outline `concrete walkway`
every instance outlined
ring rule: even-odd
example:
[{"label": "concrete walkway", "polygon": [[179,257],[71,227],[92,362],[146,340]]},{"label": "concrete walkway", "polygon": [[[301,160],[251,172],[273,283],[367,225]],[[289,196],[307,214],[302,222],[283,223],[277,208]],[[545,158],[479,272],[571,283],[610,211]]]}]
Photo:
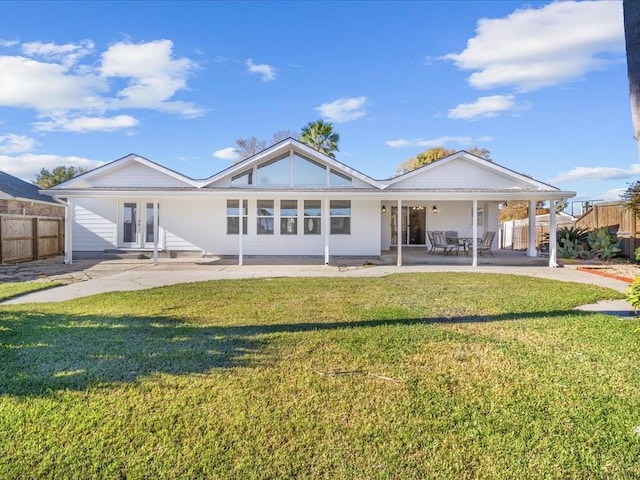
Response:
[{"label": "concrete walkway", "polygon": [[[3,304],[14,304],[64,301],[104,292],[137,290],[173,284],[211,280],[276,277],[365,277],[384,276],[397,273],[432,272],[460,272],[493,273],[524,275],[561,281],[593,284],[624,292],[627,286],[625,282],[577,270],[571,267],[555,268],[536,266],[484,266],[474,267],[462,265],[411,265],[401,266],[363,264],[362,260],[340,260],[334,265],[319,265],[317,259],[266,262],[262,258],[259,263],[240,266],[217,259],[161,259],[156,266],[146,260],[78,261],[69,266],[51,262],[48,276],[46,263],[39,267],[31,265],[22,267],[42,272],[39,277],[69,283],[66,285],[28,294],[8,300]],[[628,317],[632,307],[624,300],[614,300],[580,308],[587,311],[594,311]]]}]

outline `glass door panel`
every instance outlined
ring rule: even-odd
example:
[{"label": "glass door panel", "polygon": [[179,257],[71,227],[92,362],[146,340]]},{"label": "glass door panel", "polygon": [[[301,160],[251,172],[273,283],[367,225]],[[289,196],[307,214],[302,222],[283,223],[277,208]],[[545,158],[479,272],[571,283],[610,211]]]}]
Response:
[{"label": "glass door panel", "polygon": [[[402,245],[426,245],[426,208],[418,206],[417,207],[402,207],[401,214],[401,226],[402,230],[401,235]],[[391,245],[398,246],[397,231],[397,225],[398,211],[397,207],[392,207],[391,212]]]},{"label": "glass door panel", "polygon": [[425,245],[426,243],[425,239],[426,225],[426,214],[425,216],[426,209],[423,207],[408,207],[408,217],[409,221],[408,230],[409,230],[408,241],[408,245]]},{"label": "glass door panel", "polygon": [[138,245],[138,230],[139,224],[138,211],[138,207],[137,203],[124,203],[123,208],[122,224],[123,232],[122,242],[124,247],[132,247]]},{"label": "glass door panel", "polygon": [[[154,212],[153,203],[146,203],[146,211],[145,209],[146,216],[144,237],[145,241],[145,246],[149,248],[153,247],[153,245],[155,238],[155,234],[154,229],[155,225],[154,218]],[[159,205],[158,207],[158,218],[159,216]],[[159,223],[159,217],[158,219],[158,225]]]}]

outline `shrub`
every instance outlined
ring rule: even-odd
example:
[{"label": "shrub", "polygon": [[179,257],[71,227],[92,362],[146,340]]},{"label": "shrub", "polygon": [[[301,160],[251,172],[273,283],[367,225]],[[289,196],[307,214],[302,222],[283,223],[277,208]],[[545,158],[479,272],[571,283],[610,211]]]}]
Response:
[{"label": "shrub", "polygon": [[636,277],[632,283],[628,286],[625,292],[626,294],[626,300],[631,304],[634,309],[634,314],[637,314],[637,311],[640,306],[640,277]]},{"label": "shrub", "polygon": [[587,241],[591,249],[591,253],[595,256],[602,259],[607,260],[616,256],[621,250],[619,247],[619,243],[609,231],[605,228],[600,228],[600,229],[592,231],[587,235]]},{"label": "shrub", "polygon": [[557,232],[558,253],[561,258],[588,258],[592,256],[588,242],[587,244],[588,231],[585,229],[574,227],[561,227]]}]

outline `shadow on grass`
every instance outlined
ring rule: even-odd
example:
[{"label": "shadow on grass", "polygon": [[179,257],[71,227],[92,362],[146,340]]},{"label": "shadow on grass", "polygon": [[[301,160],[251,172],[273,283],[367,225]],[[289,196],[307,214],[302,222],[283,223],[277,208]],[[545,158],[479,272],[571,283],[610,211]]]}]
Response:
[{"label": "shadow on grass", "polygon": [[189,325],[182,319],[170,317],[114,317],[85,315],[81,316],[19,312],[4,312],[0,322],[0,393],[26,396],[41,395],[63,389],[80,390],[92,386],[134,381],[138,378],[157,373],[180,374],[200,373],[242,366],[255,366],[269,341],[264,335],[272,334],[422,324],[443,324],[508,321],[530,318],[591,315],[590,313],[568,310],[446,318],[373,319],[360,321],[295,323],[217,327]]}]

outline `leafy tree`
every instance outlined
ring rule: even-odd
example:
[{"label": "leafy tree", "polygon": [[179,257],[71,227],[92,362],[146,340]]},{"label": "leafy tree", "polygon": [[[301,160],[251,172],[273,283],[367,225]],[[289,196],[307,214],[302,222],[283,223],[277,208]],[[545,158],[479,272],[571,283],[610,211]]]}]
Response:
[{"label": "leafy tree", "polygon": [[41,169],[40,173],[36,175],[34,182],[37,185],[42,188],[49,188],[66,181],[87,171],[87,169],[82,167],[66,166],[57,166],[51,171],[45,168]]},{"label": "leafy tree", "polygon": [[624,203],[625,207],[632,210],[636,215],[640,213],[640,181],[636,181],[630,185],[620,196]]},{"label": "leafy tree", "polygon": [[236,140],[236,150],[241,160],[250,157],[287,138],[299,139],[299,134],[288,130],[284,130],[274,133],[269,144],[266,140],[257,139],[257,137],[253,136],[249,138],[243,138]]},{"label": "leafy tree", "polygon": [[[502,205],[499,212],[499,218],[500,222],[512,220],[528,218],[529,210],[529,202],[525,200],[508,201]],[[548,213],[548,209],[544,208],[542,201],[536,201],[536,214],[544,214]]]},{"label": "leafy tree", "polygon": [[333,124],[320,119],[308,123],[302,130],[300,138],[301,142],[314,149],[332,158],[336,158],[334,152],[338,151],[339,134],[333,131]]},{"label": "leafy tree", "polygon": [[[436,147],[427,149],[419,153],[414,157],[410,158],[399,164],[396,170],[397,175],[407,173],[446,157],[455,153],[456,153],[456,150],[447,149],[443,147]],[[491,160],[489,150],[483,148],[479,148],[475,146],[465,151],[487,160]]]},{"label": "leafy tree", "polygon": [[625,39],[630,101],[632,122],[633,126],[634,136],[640,154],[640,3],[636,0],[623,0],[623,8]]}]

